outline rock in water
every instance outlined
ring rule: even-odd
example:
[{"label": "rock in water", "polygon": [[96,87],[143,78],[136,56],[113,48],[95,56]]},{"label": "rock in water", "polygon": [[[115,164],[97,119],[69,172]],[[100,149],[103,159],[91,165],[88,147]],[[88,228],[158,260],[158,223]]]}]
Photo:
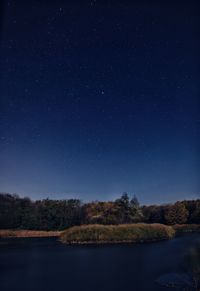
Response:
[{"label": "rock in water", "polygon": [[157,279],[156,282],[163,286],[167,287],[176,288],[183,288],[187,287],[192,288],[193,291],[194,289],[194,283],[192,279],[189,275],[190,274],[184,273],[170,273],[162,276]]}]

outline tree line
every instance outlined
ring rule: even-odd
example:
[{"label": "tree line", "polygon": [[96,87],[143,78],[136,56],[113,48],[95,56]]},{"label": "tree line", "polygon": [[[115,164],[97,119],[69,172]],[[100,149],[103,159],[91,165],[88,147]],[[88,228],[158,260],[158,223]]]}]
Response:
[{"label": "tree line", "polygon": [[187,224],[200,224],[200,200],[179,201],[173,204],[161,205],[141,206],[136,196],[130,198],[126,192],[119,198],[114,201],[102,202],[96,201],[88,203],[82,203],[79,199],[57,200],[46,199],[33,201],[29,198],[20,198],[19,196],[5,193],[0,193],[0,229],[19,229],[42,230],[62,230],[75,225],[88,224],[103,224],[107,225],[112,224],[124,224],[141,222],[150,223],[161,223],[169,225],[189,223]]}]

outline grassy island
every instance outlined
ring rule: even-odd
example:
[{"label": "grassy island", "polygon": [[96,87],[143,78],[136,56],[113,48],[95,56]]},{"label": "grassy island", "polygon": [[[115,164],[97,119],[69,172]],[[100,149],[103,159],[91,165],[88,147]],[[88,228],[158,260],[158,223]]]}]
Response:
[{"label": "grassy island", "polygon": [[172,238],[175,234],[175,230],[170,226],[159,224],[149,224],[139,223],[137,224],[110,225],[85,225],[72,227],[63,232],[60,237],[62,242],[69,244],[79,244],[102,243],[125,243],[148,242],[162,240]]}]

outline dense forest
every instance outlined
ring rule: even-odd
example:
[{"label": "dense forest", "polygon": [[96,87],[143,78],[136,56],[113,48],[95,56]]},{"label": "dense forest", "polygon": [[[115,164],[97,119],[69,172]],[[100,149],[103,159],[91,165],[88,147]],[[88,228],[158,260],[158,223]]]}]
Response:
[{"label": "dense forest", "polygon": [[196,200],[183,201],[173,204],[144,206],[140,206],[139,201],[135,195],[131,200],[126,192],[118,199],[114,201],[102,202],[96,201],[88,203],[82,203],[79,199],[57,200],[52,200],[48,199],[33,201],[26,197],[21,199],[18,195],[13,195],[5,193],[0,193],[0,228],[5,229],[56,230],[61,230],[75,225],[90,224],[103,224],[107,225],[112,224],[116,225],[119,224],[142,222],[149,223],[161,223],[169,225],[180,224],[186,223],[191,224],[193,223],[200,224],[200,199]]}]

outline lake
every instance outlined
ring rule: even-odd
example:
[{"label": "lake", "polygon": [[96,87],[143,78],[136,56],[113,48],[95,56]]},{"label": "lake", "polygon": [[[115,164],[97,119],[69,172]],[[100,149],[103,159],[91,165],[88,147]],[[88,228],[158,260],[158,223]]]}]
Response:
[{"label": "lake", "polygon": [[62,290],[77,291],[83,290],[92,291],[96,291],[100,290],[107,291],[127,291],[131,290],[140,291],[152,291],[171,290],[160,286],[154,282],[158,277],[166,273],[182,271],[184,260],[184,255],[187,250],[194,245],[197,240],[200,240],[200,234],[190,234],[178,237],[172,240],[146,244],[79,246],[68,246],[61,243],[55,238],[50,238],[2,239],[0,242],[0,291],[12,290],[27,291],[31,290],[44,291]]}]

